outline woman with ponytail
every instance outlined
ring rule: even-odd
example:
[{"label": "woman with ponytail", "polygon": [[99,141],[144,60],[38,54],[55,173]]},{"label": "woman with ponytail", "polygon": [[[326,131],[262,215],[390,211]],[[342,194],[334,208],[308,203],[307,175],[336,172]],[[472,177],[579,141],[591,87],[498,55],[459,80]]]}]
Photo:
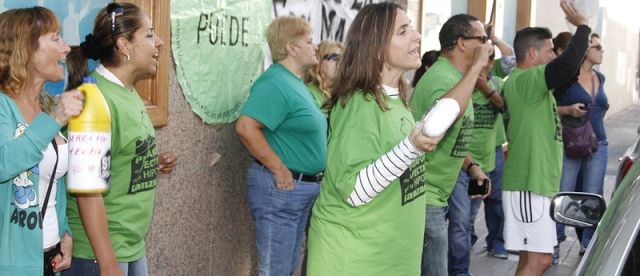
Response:
[{"label": "woman with ponytail", "polygon": [[65,271],[64,275],[148,275],[145,240],[152,216],[157,173],[171,173],[176,160],[171,153],[157,155],[154,129],[144,105],[133,86],[136,82],[156,73],[162,40],[155,34],[149,18],[142,10],[133,4],[125,3],[110,3],[98,13],[94,23],[94,29],[79,46],[73,46],[67,59],[69,74],[68,87],[77,87],[87,73],[87,59],[97,60],[101,64],[88,75],[93,76],[107,103],[112,117],[111,160],[110,190],[101,194],[73,194],[69,196],[68,216],[75,242],[71,270]]}]

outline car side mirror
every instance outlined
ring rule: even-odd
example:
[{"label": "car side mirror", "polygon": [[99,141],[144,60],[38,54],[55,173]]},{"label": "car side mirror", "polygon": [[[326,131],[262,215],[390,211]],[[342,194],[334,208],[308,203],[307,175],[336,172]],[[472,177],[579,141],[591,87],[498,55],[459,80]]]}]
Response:
[{"label": "car side mirror", "polygon": [[588,193],[570,192],[562,192],[557,194],[552,198],[550,207],[551,217],[555,222],[571,226],[582,228],[592,227],[598,224],[606,209],[606,204],[603,197],[600,195]]}]

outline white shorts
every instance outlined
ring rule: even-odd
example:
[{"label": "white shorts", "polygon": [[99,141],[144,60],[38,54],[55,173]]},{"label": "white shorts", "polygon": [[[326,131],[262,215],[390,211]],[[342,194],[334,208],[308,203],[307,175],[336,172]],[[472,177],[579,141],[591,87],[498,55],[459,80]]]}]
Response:
[{"label": "white shorts", "polygon": [[556,224],[551,218],[550,213],[550,204],[551,198],[543,196],[527,191],[503,191],[502,195],[502,199],[504,214],[504,236],[506,249],[512,251],[524,251],[542,253],[553,253],[554,246],[557,245]]}]

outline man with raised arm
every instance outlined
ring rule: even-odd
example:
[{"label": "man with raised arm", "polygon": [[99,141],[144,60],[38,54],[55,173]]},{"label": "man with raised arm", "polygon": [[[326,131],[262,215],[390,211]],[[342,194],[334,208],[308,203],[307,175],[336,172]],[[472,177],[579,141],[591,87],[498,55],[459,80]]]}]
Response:
[{"label": "man with raised arm", "polygon": [[549,210],[551,197],[559,191],[562,157],[563,152],[561,127],[556,108],[556,102],[552,92],[556,88],[564,86],[573,79],[587,50],[590,31],[585,16],[577,10],[573,2],[561,0],[560,5],[568,21],[578,27],[567,49],[557,59],[553,49],[552,34],[547,28],[527,27],[517,32],[514,44],[517,64],[503,86],[509,120],[507,127],[507,136],[509,143],[509,155],[504,169],[503,204],[505,219],[505,245],[508,250],[519,251],[519,260],[516,275],[541,275],[551,266],[553,249],[556,242],[555,224],[551,219]]}]

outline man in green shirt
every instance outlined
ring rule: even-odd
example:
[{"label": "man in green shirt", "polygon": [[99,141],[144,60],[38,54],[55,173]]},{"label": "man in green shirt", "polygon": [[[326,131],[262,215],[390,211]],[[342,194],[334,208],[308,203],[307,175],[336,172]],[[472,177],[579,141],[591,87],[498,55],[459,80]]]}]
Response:
[{"label": "man in green shirt", "polygon": [[504,168],[503,203],[505,219],[505,245],[508,250],[519,251],[519,261],[516,275],[542,275],[551,264],[551,256],[556,240],[555,224],[551,219],[549,213],[550,199],[559,189],[562,155],[562,135],[552,90],[571,81],[577,71],[588,46],[589,29],[586,18],[577,10],[572,2],[562,1],[560,5],[568,21],[578,27],[570,44],[563,54],[557,58],[554,53],[551,32],[545,28],[525,28],[516,34],[514,45],[517,65],[510,74],[503,88],[509,117],[507,136],[509,143],[509,157]]},{"label": "man in green shirt", "polygon": [[[506,141],[504,131],[503,120],[504,102],[502,96],[503,79],[515,65],[515,55],[511,46],[495,36],[495,32],[491,32],[490,36],[492,44],[500,51],[502,58],[494,61],[495,55],[490,56],[490,63],[482,74],[485,78],[479,78],[472,98],[475,115],[473,138],[470,150],[475,161],[480,156],[492,159],[493,169],[482,165],[482,162],[478,161],[491,180],[491,194],[482,200],[476,199],[472,201],[471,218],[469,225],[471,229],[471,243],[469,248],[473,247],[478,238],[473,226],[481,202],[484,202],[485,220],[488,232],[485,240],[488,254],[496,258],[507,259],[509,255],[504,247],[503,231],[504,219],[502,204],[502,177],[504,165],[504,151],[502,145]],[[480,116],[491,120],[484,120],[490,122],[495,122],[492,130],[495,134],[495,145],[490,142],[491,138],[486,135],[475,137],[489,125],[482,123]],[[492,153],[487,154],[483,152],[474,151],[474,147],[482,148],[483,145],[491,146]],[[485,98],[491,101],[490,109],[484,108],[485,112],[479,112],[480,108],[476,108],[475,104],[487,106]],[[486,25],[489,33],[491,25]],[[494,113],[486,111],[493,109]],[[480,144],[474,146],[474,141]],[[481,131],[475,131],[477,127]]]},{"label": "man in green shirt", "polygon": [[460,103],[460,113],[456,122],[447,130],[435,151],[425,154],[426,210],[426,221],[425,240],[423,252],[422,275],[448,275],[447,262],[447,231],[445,227],[445,218],[447,211],[447,202],[458,177],[459,171],[450,168],[459,168],[470,169],[472,175],[481,179],[486,178],[478,166],[474,166],[471,159],[468,155],[468,149],[473,121],[473,109],[470,103],[470,98],[480,71],[487,63],[491,48],[487,41],[487,37],[483,24],[475,17],[463,14],[452,16],[443,26],[439,36],[441,47],[441,56],[419,81],[410,101],[415,121],[421,120],[426,111],[440,98],[452,98]]}]

